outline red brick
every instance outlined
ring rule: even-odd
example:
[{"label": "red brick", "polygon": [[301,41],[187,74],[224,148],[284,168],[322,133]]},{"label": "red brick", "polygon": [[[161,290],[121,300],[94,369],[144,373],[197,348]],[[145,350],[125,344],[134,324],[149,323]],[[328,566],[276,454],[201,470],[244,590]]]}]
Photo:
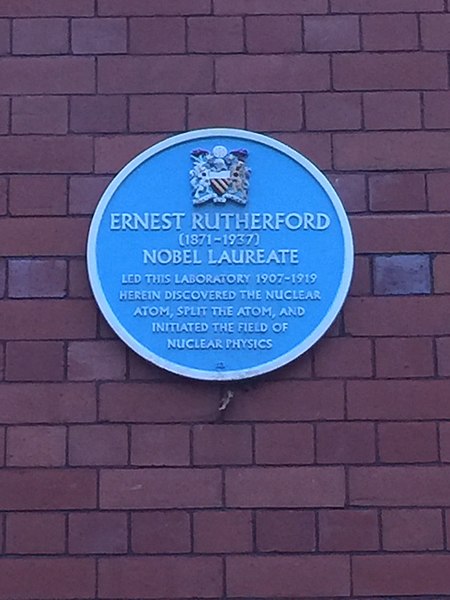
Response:
[{"label": "red brick", "polygon": [[67,53],[69,45],[68,43],[69,35],[68,19],[58,18],[42,18],[34,19],[14,19],[12,33],[12,50],[13,54],[37,55],[40,54],[62,54]]},{"label": "red brick", "polygon": [[450,419],[450,409],[447,398],[448,394],[448,383],[443,380],[414,381],[402,380],[390,381],[354,381],[348,382],[348,418],[359,420],[367,419],[372,420],[425,420]]},{"label": "red brick", "polygon": [[354,467],[350,469],[349,482],[349,495],[350,505],[357,506],[409,506],[414,505],[435,507],[446,505],[448,501],[448,495],[450,491],[450,468],[439,466],[408,466],[402,467],[397,466],[393,467]]},{"label": "red brick", "polygon": [[109,133],[125,131],[127,124],[127,113],[126,98],[121,96],[74,96],[71,100],[71,105],[70,122],[71,130],[78,133],[92,132],[103,133]]},{"label": "red brick", "polygon": [[256,463],[261,464],[306,464],[314,462],[314,448],[313,429],[311,425],[307,424],[262,424],[255,427],[255,443]]},{"label": "red brick", "polygon": [[361,596],[396,595],[431,595],[448,594],[450,590],[450,583],[447,575],[450,564],[450,557],[440,554],[425,554],[395,555],[391,554],[376,556],[354,556],[353,561],[353,571],[354,593]]},{"label": "red brick", "polygon": [[75,466],[106,465],[123,465],[127,464],[128,458],[128,435],[126,426],[122,425],[82,425],[70,427],[68,448],[69,456],[69,464]]},{"label": "red brick", "polygon": [[11,50],[10,20],[2,19],[0,22],[0,54],[2,55],[6,54],[10,54]]},{"label": "red brick", "polygon": [[386,336],[423,335],[446,334],[450,333],[450,324],[447,325],[446,318],[448,311],[450,298],[446,296],[430,296],[432,297],[372,298],[352,298],[347,301],[346,308],[346,325],[348,333],[352,335],[363,335]]},{"label": "red brick", "polygon": [[369,5],[366,0],[331,0],[331,8],[332,12],[343,13],[375,13],[416,12],[422,11],[431,12],[441,12],[445,9],[443,0],[371,0]]},{"label": "red brick", "polygon": [[190,464],[190,438],[189,427],[181,425],[155,425],[151,426],[143,425],[137,425],[132,427],[131,446],[131,463],[135,465],[158,466],[182,466]]},{"label": "red brick", "polygon": [[[98,57],[98,84],[100,93],[175,93],[192,92],[199,93],[212,91],[213,77],[213,69],[212,56],[161,56],[157,57],[145,56],[129,56],[125,57]],[[1,60],[0,62],[0,76],[1,74]],[[147,75],[151,73],[151,78]]]},{"label": "red brick", "polygon": [[443,157],[450,149],[447,133],[434,131],[422,131],[420,132],[377,132],[353,134],[340,133],[336,134],[334,142],[335,157],[335,166],[339,169],[370,170],[398,169],[402,170],[419,169],[431,169],[446,168],[447,164]]},{"label": "red brick", "polygon": [[26,339],[37,340],[51,340],[89,338],[95,337],[96,329],[96,318],[95,307],[91,301],[81,300],[64,300],[63,302],[55,300],[4,300],[2,304],[2,309],[0,313],[0,329],[5,339],[16,340]]},{"label": "red brick", "polygon": [[278,510],[256,511],[256,542],[257,550],[261,552],[310,552],[314,551],[316,546],[315,533],[315,520],[314,513],[310,511]]},{"label": "red brick", "polygon": [[375,432],[372,424],[364,423],[319,423],[316,430],[317,442],[317,462],[337,464],[346,463],[352,464],[363,463],[370,463],[375,461]]},{"label": "red brick", "polygon": [[448,188],[450,184],[450,173],[430,173],[427,177],[429,205],[429,209],[433,211],[450,211],[450,197],[448,193]]},{"label": "red brick", "polygon": [[448,77],[445,57],[439,54],[398,52],[400,53],[368,54],[358,53],[335,55],[333,59],[333,81],[336,90],[389,90],[446,89],[448,84]]},{"label": "red brick", "polygon": [[36,383],[30,384],[25,383],[21,384],[2,384],[2,401],[0,405],[0,422],[8,424],[31,423],[54,423],[87,422],[95,420],[95,387],[90,384],[78,384],[58,383],[48,384]]},{"label": "red brick", "polygon": [[125,19],[103,18],[93,18],[89,19],[71,19],[72,49],[75,54],[104,54],[125,53],[127,50],[127,25]]},{"label": "red brick", "polygon": [[437,347],[438,369],[438,374],[446,376],[450,375],[450,359],[449,361],[450,353],[450,338],[439,338],[437,341]]},{"label": "red brick", "polygon": [[119,380],[125,378],[126,364],[126,358],[125,347],[122,342],[113,340],[109,341],[95,340],[96,341],[74,342],[70,342],[68,350],[68,376],[69,380],[77,381],[96,380]]},{"label": "red brick", "polygon": [[[188,35],[187,42],[189,52],[200,53],[223,53],[242,52],[244,49],[244,38],[243,19],[236,17],[214,17],[193,17],[188,20]],[[183,38],[180,34],[180,42],[183,42]]]},{"label": "red brick", "polygon": [[401,510],[386,510],[382,511],[382,526],[383,546],[384,550],[397,551],[438,550],[443,550],[443,525],[442,514],[440,510],[426,509],[422,510],[410,509],[403,509]]},{"label": "red brick", "polygon": [[331,156],[331,135],[327,133],[304,132],[294,133],[275,133],[273,137],[297,150],[311,161],[317,166],[322,169],[330,169],[332,161]]},{"label": "red brick", "polygon": [[0,215],[5,215],[7,211],[7,200],[8,186],[8,182],[7,178],[3,177],[0,177]]},{"label": "red brick", "polygon": [[134,54],[175,54],[184,53],[186,48],[185,20],[180,17],[162,17],[146,18],[141,17],[130,19],[130,52]]},{"label": "red brick", "polygon": [[[301,51],[302,47],[302,26],[301,17],[295,16],[262,16],[252,17],[246,18],[246,43],[248,51],[254,53],[288,53]],[[220,17],[219,24],[225,17]]]},{"label": "red brick", "polygon": [[64,347],[62,342],[42,342],[19,341],[15,342],[8,342],[6,348],[5,379],[9,381],[61,381],[64,377],[64,366],[65,356]]},{"label": "red brick", "polygon": [[99,559],[99,596],[103,598],[111,597],[130,598],[159,598],[163,597],[180,598],[219,598],[222,593],[222,560],[218,557],[137,557],[109,558]]},{"label": "red brick", "polygon": [[[367,210],[366,189],[366,183],[365,176],[360,174],[329,174],[328,178],[332,185],[335,189],[344,205],[347,212],[364,212]],[[355,271],[356,269],[356,262],[355,264]]]},{"label": "red brick", "polygon": [[434,293],[450,293],[450,255],[439,255],[435,257],[433,263],[434,285]]},{"label": "red brick", "polygon": [[81,260],[74,259],[69,262],[69,296],[73,298],[89,298],[92,294],[88,279],[87,270],[85,260],[81,259]]},{"label": "red brick", "polygon": [[102,195],[110,181],[110,177],[90,176],[74,176],[70,178],[69,197],[69,214],[79,214],[84,215],[93,213]]},{"label": "red brick", "polygon": [[411,50],[418,49],[419,45],[419,38],[418,23],[416,15],[412,14],[400,14],[396,15],[391,14],[387,15],[379,15],[363,16],[361,20],[362,26],[362,36],[364,49],[370,51],[403,50]]},{"label": "red brick", "polygon": [[74,514],[69,515],[69,553],[76,554],[115,554],[126,553],[127,549],[127,517],[125,513],[92,512]]},{"label": "red brick", "polygon": [[[204,383],[178,384],[161,383],[147,384],[112,384],[100,385],[100,418],[105,421],[162,423],[181,422],[199,422],[210,421],[216,416],[218,399],[216,388],[209,384]],[[127,401],[122,401],[125,396]]]},{"label": "red brick", "polygon": [[[0,58],[0,78],[2,82],[2,94],[56,94],[89,93],[95,92],[95,82],[94,59],[85,57],[57,56],[50,57],[34,57],[24,58],[20,57]],[[67,138],[63,141],[67,144]]]},{"label": "red brick", "polygon": [[425,182],[423,174],[413,173],[391,173],[380,175],[371,175],[369,178],[369,195],[370,207],[372,211],[417,211],[426,210]]},{"label": "red brick", "polygon": [[132,350],[128,349],[129,375],[130,380],[139,380],[147,383],[150,381],[168,381],[179,382],[179,376],[166,370],[161,368],[137,355]]},{"label": "red brick", "polygon": [[193,431],[193,456],[194,464],[201,465],[244,464],[250,464],[252,461],[252,440],[251,427],[244,425],[197,425]]},{"label": "red brick", "polygon": [[96,502],[96,473],[91,470],[73,469],[69,470],[57,469],[8,469],[0,473],[0,504],[1,510],[40,510],[93,508]]},{"label": "red brick", "polygon": [[398,254],[400,255],[380,256],[376,256],[373,261],[374,283],[374,291],[375,295],[398,295],[431,294],[431,273],[430,260],[428,256],[420,254]]},{"label": "red brick", "polygon": [[66,261],[55,259],[42,260],[30,259],[28,260],[8,260],[8,267],[9,297],[14,298],[36,298],[40,297],[57,298],[63,298],[66,294],[67,266]]},{"label": "red brick", "polygon": [[268,467],[262,468],[257,467],[253,468],[228,469],[226,476],[226,496],[227,506],[240,507],[281,507],[343,506],[345,494],[344,483],[344,474],[340,467]]},{"label": "red brick", "polygon": [[450,15],[421,15],[421,31],[422,43],[425,50],[442,50],[447,51],[450,47]]},{"label": "red brick", "polygon": [[312,353],[307,353],[290,362],[284,366],[261,377],[261,382],[265,376],[265,380],[272,381],[291,379],[310,379],[312,376]]},{"label": "red brick", "polygon": [[362,124],[361,103],[360,94],[352,93],[322,93],[318,94],[305,94],[306,120],[306,125],[308,130],[321,130],[360,129]]},{"label": "red brick", "polygon": [[[439,426],[440,453],[442,462],[450,462],[450,423],[440,423]],[[449,348],[450,350],[450,344],[448,344]]]},{"label": "red brick", "polygon": [[420,94],[417,92],[392,92],[370,92],[363,94],[364,114],[364,120],[366,129],[373,130],[382,130],[421,129],[421,107]]},{"label": "red brick", "polygon": [[95,561],[85,558],[22,558],[18,560],[14,558],[2,558],[0,565],[0,600],[43,600],[50,597],[62,600],[69,600],[75,597],[82,599],[92,598],[95,593]]},{"label": "red brick", "polygon": [[222,505],[222,485],[220,469],[203,469],[175,468],[165,469],[161,468],[147,469],[118,470],[110,469],[101,473],[100,482],[100,508],[127,508],[131,509],[158,508],[216,507]]},{"label": "red brick", "polygon": [[194,552],[205,553],[231,553],[250,552],[253,546],[251,512],[249,511],[203,511],[194,514],[193,527]]},{"label": "red brick", "polygon": [[328,9],[326,0],[301,0],[301,3],[297,0],[280,0],[275,4],[270,0],[214,0],[214,10],[215,14],[262,14],[294,14],[319,14],[326,13]]},{"label": "red brick", "polygon": [[66,429],[63,427],[56,427],[40,426],[32,425],[34,426],[14,427],[9,427],[7,434],[7,449],[6,460],[7,466],[25,467],[32,466],[53,467],[64,466],[66,459]]},{"label": "red brick", "polygon": [[370,257],[360,256],[356,256],[354,264],[354,271],[350,289],[349,295],[354,296],[361,296],[370,295],[372,290],[371,271],[371,262]]},{"label": "red brick", "polygon": [[343,391],[342,382],[310,381],[287,381],[283,382],[267,382],[263,385],[256,384],[247,390],[237,390],[235,396],[227,412],[227,419],[238,421],[309,421],[335,419],[343,418]]},{"label": "red brick", "polygon": [[268,597],[272,598],[288,596],[297,598],[301,597],[324,596],[347,596],[350,592],[349,558],[341,556],[236,556],[227,558],[227,588],[229,597]]},{"label": "red brick", "polygon": [[450,215],[431,215],[383,215],[357,216],[352,218],[352,226],[357,252],[362,253],[421,253],[448,252],[450,248],[450,239],[446,233],[450,226]]},{"label": "red brick", "polygon": [[34,17],[57,16],[92,16],[94,13],[95,0],[29,0],[21,1],[19,5],[16,0],[2,0],[0,8],[0,16],[11,17]]},{"label": "red brick", "polygon": [[243,55],[218,57],[216,63],[216,83],[218,92],[289,92],[312,91],[328,89],[329,85],[329,62],[327,56],[301,55],[287,55],[247,56]]},{"label": "red brick", "polygon": [[155,554],[170,553],[181,553],[190,552],[191,548],[191,534],[190,517],[187,512],[179,511],[154,511],[150,512],[138,512],[132,514],[132,548],[135,553]]},{"label": "red brick", "polygon": [[373,510],[324,510],[319,512],[319,547],[321,551],[344,552],[377,550],[380,546],[378,528],[378,523],[377,512]]},{"label": "red brick", "polygon": [[436,462],[438,459],[438,445],[436,424],[432,423],[384,423],[379,426],[378,434],[379,436],[379,452],[381,461],[391,463],[405,463]]},{"label": "red brick", "polygon": [[209,14],[211,11],[211,4],[210,0],[171,0],[171,3],[166,0],[154,0],[150,3],[146,0],[99,0],[98,10],[100,15],[122,15],[126,16],[167,15],[176,15]]},{"label": "red brick", "polygon": [[183,130],[185,126],[185,100],[183,96],[169,95],[162,95],[148,96],[144,95],[142,96],[131,96],[130,101],[130,131],[135,132],[169,132]]},{"label": "red brick", "polygon": [[32,175],[30,176],[21,175],[10,177],[9,196],[9,209],[11,214],[16,216],[21,215],[35,216],[56,215],[62,215],[66,214],[67,191],[67,181],[65,176],[59,175]]},{"label": "red brick", "polygon": [[189,128],[226,127],[231,127],[244,128],[245,124],[245,114],[244,97],[240,95],[234,95],[223,94],[219,95],[212,95],[190,96],[188,108],[188,122]]},{"label": "red brick", "polygon": [[377,377],[381,378],[420,377],[432,376],[434,373],[434,365],[432,340],[429,338],[417,338],[392,338],[376,339],[375,344]]},{"label": "red brick", "polygon": [[[0,133],[4,134],[9,132],[10,114],[10,99],[2,97],[0,100]],[[0,33],[1,36],[1,30]]]},{"label": "red brick", "polygon": [[[424,94],[424,113],[425,127],[429,129],[450,129],[450,110],[449,106],[450,100],[450,92],[429,92]],[[450,41],[449,43],[449,49],[450,47]]]},{"label": "red brick", "polygon": [[86,136],[12,136],[2,138],[3,153],[0,159],[0,167],[4,172],[15,173],[56,173],[77,172],[81,173],[90,172],[93,166],[93,147],[92,140]]},{"label": "red brick", "polygon": [[12,513],[7,516],[6,539],[6,553],[17,554],[59,554],[65,552],[65,515],[60,513]]},{"label": "red brick", "polygon": [[95,140],[95,171],[98,173],[110,173],[115,174],[132,159],[142,152],[161,140],[161,135],[120,135],[104,137],[97,137]]},{"label": "red brick", "polygon": [[351,16],[322,16],[318,17],[304,17],[305,48],[307,51],[330,52],[356,50],[360,49],[360,40],[359,21],[357,17]]},{"label": "red brick", "polygon": [[315,371],[317,376],[322,377],[371,377],[373,372],[372,363],[372,352],[370,340],[347,338],[327,338],[315,347],[314,353],[315,359]]},{"label": "red brick", "polygon": [[260,131],[287,131],[298,130],[303,126],[302,105],[302,99],[301,95],[293,94],[254,94],[247,96],[247,113],[248,127],[253,130]]}]

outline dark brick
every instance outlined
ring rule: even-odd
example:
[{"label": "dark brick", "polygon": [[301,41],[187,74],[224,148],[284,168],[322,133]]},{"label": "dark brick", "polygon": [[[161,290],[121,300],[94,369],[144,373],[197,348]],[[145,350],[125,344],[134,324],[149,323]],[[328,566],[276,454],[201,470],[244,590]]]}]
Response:
[{"label": "dark brick", "polygon": [[189,465],[190,461],[190,436],[189,427],[182,425],[136,425],[132,427],[131,440],[131,463],[135,465],[158,466],[180,466]]},{"label": "dark brick", "polygon": [[67,265],[66,261],[57,259],[39,260],[34,259],[32,260],[9,260],[9,297],[14,298],[37,298],[41,297],[54,298],[63,298],[66,294]]},{"label": "dark brick", "polygon": [[7,445],[6,462],[7,466],[24,467],[53,467],[64,466],[66,462],[66,429],[63,427],[35,426],[18,426],[8,428],[7,437]]},{"label": "dark brick", "polygon": [[431,293],[431,276],[430,261],[428,256],[420,255],[395,255],[393,256],[377,256],[374,260],[374,290],[376,295],[397,295],[420,294],[427,294]]}]

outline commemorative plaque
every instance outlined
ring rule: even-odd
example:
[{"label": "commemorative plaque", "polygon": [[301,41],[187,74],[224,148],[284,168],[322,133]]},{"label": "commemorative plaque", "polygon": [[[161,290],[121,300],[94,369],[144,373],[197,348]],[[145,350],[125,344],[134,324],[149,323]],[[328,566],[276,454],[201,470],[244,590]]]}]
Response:
[{"label": "commemorative plaque", "polygon": [[340,310],[349,288],[353,265],[353,243],[347,216],[335,191],[321,172],[304,157],[286,145],[263,135],[235,129],[210,129],[190,132],[172,137],[141,153],[116,176],[103,195],[93,217],[88,240],[88,272],[95,298],[106,319],[121,339],[142,357],[172,372],[199,379],[212,380],[237,380],[262,374],[284,365],[309,349],[327,330]]}]

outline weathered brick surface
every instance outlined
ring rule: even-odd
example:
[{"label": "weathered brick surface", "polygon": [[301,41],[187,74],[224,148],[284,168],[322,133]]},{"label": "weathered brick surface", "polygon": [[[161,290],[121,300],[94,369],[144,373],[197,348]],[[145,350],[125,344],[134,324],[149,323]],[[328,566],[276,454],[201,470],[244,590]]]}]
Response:
[{"label": "weathered brick surface", "polygon": [[[0,600],[152,600],[235,599],[441,598],[450,596],[448,551],[450,547],[450,192],[450,102],[448,56],[450,48],[450,1],[441,0],[0,0]],[[84,258],[90,217],[113,176],[139,152],[175,133],[210,127],[233,127],[266,133],[295,148],[324,171],[350,213],[356,252],[353,279],[343,310],[319,344],[291,363],[255,380],[223,384],[191,381],[160,369],[128,350],[95,308]],[[282,210],[283,183],[273,174],[280,193],[274,199],[274,210]],[[218,407],[228,389],[234,396],[224,413]]]}]

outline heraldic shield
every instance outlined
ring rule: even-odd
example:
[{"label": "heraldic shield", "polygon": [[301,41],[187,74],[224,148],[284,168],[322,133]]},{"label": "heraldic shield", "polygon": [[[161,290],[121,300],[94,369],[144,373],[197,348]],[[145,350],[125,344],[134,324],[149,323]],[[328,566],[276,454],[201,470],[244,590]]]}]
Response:
[{"label": "heraldic shield", "polygon": [[200,205],[210,201],[221,204],[231,201],[242,205],[246,205],[251,171],[245,163],[249,152],[244,149],[234,150],[229,152],[225,146],[215,146],[212,151],[197,149],[191,152],[191,157],[194,163],[193,167],[190,171],[190,180],[193,190],[193,205]]}]

